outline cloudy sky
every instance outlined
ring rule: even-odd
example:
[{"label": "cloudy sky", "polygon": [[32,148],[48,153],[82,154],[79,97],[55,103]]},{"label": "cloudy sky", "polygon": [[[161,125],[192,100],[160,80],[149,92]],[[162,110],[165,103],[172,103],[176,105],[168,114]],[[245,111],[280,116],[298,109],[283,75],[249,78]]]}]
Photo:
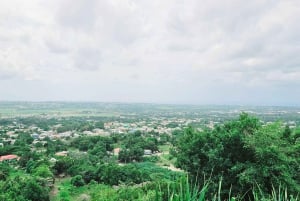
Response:
[{"label": "cloudy sky", "polygon": [[45,101],[99,101],[130,102],[210,104],[280,105],[300,105],[300,0],[253,0],[249,1],[239,0],[227,0],[221,1],[205,0],[49,0],[0,0],[0,100]]}]

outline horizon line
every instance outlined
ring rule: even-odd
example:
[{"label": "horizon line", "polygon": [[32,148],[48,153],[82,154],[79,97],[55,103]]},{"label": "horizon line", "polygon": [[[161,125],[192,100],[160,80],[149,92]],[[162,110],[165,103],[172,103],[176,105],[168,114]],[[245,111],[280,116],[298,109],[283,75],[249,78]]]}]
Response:
[{"label": "horizon line", "polygon": [[33,100],[0,100],[0,103],[93,103],[114,104],[136,104],[157,105],[162,105],[183,106],[214,106],[218,107],[222,106],[239,107],[300,107],[300,105],[292,104],[259,104],[247,103],[243,104],[235,103],[184,103],[158,102],[154,102],[124,101],[102,101],[90,100],[92,101],[84,100]]}]

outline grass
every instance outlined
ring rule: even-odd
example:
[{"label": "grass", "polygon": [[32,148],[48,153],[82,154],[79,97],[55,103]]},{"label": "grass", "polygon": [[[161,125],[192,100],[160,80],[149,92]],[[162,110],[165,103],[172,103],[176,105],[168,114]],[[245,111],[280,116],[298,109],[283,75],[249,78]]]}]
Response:
[{"label": "grass", "polygon": [[[154,201],[164,201],[162,200],[171,201],[205,201],[209,200],[214,201],[220,201],[225,200],[232,201],[236,201],[249,200],[243,197],[239,198],[231,196],[231,189],[228,190],[229,194],[228,198],[225,199],[221,197],[222,179],[219,181],[219,185],[217,191],[213,194],[208,194],[208,189],[210,185],[209,181],[205,182],[203,186],[200,188],[196,185],[191,184],[187,176],[181,180],[173,185],[168,185],[167,190],[167,199],[162,199],[163,190],[161,187],[157,188],[156,193],[158,195]],[[288,190],[280,186],[277,188],[273,187],[271,195],[266,195],[258,188],[258,192],[254,190],[252,191],[254,200],[252,201],[300,201],[298,196],[289,195]]]},{"label": "grass", "polygon": [[169,150],[171,146],[167,144],[165,145],[161,145],[160,144],[159,149],[161,152],[160,156],[159,154],[159,159],[157,165],[162,166],[167,166],[174,165],[176,159],[174,158],[175,159],[170,159],[170,157]]},{"label": "grass", "polygon": [[160,151],[164,153],[169,152],[169,150],[171,146],[168,144],[164,144],[166,145],[161,145],[158,147]]},{"label": "grass", "polygon": [[293,196],[295,195],[290,195],[287,188],[283,188],[280,186],[276,189],[273,185],[271,195],[265,195],[259,187],[260,186],[257,186],[257,190],[253,191],[253,198],[254,196],[255,200],[268,201],[298,201],[299,199],[299,195]]},{"label": "grass", "polygon": [[136,187],[125,186],[121,186],[117,188],[114,188],[108,185],[92,183],[81,187],[75,187],[70,184],[70,178],[58,183],[58,192],[56,196],[51,198],[51,201],[67,201],[86,200],[84,199],[95,201],[101,200],[102,201],[109,201],[134,200],[141,200],[145,201],[143,197],[144,195],[143,191]]},{"label": "grass", "polygon": [[[183,177],[177,182],[166,182],[159,181],[145,184],[144,186],[138,185],[133,186],[121,185],[117,187],[113,187],[101,184],[94,183],[80,187],[71,186],[70,179],[64,179],[57,183],[59,191],[56,197],[52,198],[51,201],[64,201],[83,200],[88,198],[92,201],[134,201],[220,201],[224,200],[231,201],[237,201],[248,200],[244,197],[238,198],[231,195],[231,189],[228,190],[229,194],[228,198],[221,198],[222,180],[220,180],[218,188],[213,194],[209,193],[210,181],[205,182],[201,187],[191,183],[187,177]],[[289,195],[288,190],[280,187],[276,188],[274,186],[272,193],[269,195],[264,195],[259,188],[252,191],[254,200],[252,201],[299,201],[298,196]]]}]

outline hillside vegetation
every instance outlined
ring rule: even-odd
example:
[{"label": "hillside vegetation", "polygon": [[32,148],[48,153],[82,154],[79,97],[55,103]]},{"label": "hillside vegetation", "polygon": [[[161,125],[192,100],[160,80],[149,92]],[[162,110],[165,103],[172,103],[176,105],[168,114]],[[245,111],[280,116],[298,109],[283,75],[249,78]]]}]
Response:
[{"label": "hillside vegetation", "polygon": [[218,189],[220,179],[222,182],[221,198],[226,198],[230,194],[242,199],[254,199],[253,191],[258,192],[264,195],[271,195],[275,188],[280,188],[285,189],[290,193],[296,195],[300,190],[300,174],[299,170],[300,160],[300,142],[299,133],[294,133],[286,126],[279,122],[264,125],[256,118],[244,113],[236,120],[230,121],[211,130],[206,130],[202,132],[198,132],[190,128],[186,130],[184,134],[178,140],[173,151],[174,154],[177,158],[177,165],[188,172],[194,181],[201,184],[205,181],[209,181],[209,186],[211,193]]},{"label": "hillside vegetation", "polygon": [[[190,126],[180,131],[176,130],[172,135],[136,131],[132,133],[114,134],[107,136],[88,136],[84,135],[63,140],[44,139],[45,144],[32,145],[33,139],[29,133],[19,133],[15,140],[14,144],[6,144],[0,148],[1,155],[10,154],[15,154],[19,156],[18,160],[0,162],[0,200],[7,201],[13,200],[22,201],[70,201],[99,200],[116,201],[121,200],[166,201],[219,200],[288,200],[292,201],[297,200],[300,189],[300,132],[296,129],[292,130],[281,122],[263,123],[258,118],[243,113],[236,119],[210,128],[198,129]],[[117,146],[121,149],[117,155],[112,152]],[[150,150],[153,154],[145,155],[143,150]],[[63,155],[57,155],[62,151]]]}]

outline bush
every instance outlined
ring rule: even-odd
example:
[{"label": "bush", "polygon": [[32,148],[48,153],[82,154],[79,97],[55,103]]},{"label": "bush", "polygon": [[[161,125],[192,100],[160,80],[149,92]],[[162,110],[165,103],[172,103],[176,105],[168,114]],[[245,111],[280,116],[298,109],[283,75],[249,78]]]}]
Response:
[{"label": "bush", "polygon": [[78,175],[74,176],[71,180],[71,184],[74,186],[79,187],[84,185],[85,184],[83,179],[81,175]]}]

